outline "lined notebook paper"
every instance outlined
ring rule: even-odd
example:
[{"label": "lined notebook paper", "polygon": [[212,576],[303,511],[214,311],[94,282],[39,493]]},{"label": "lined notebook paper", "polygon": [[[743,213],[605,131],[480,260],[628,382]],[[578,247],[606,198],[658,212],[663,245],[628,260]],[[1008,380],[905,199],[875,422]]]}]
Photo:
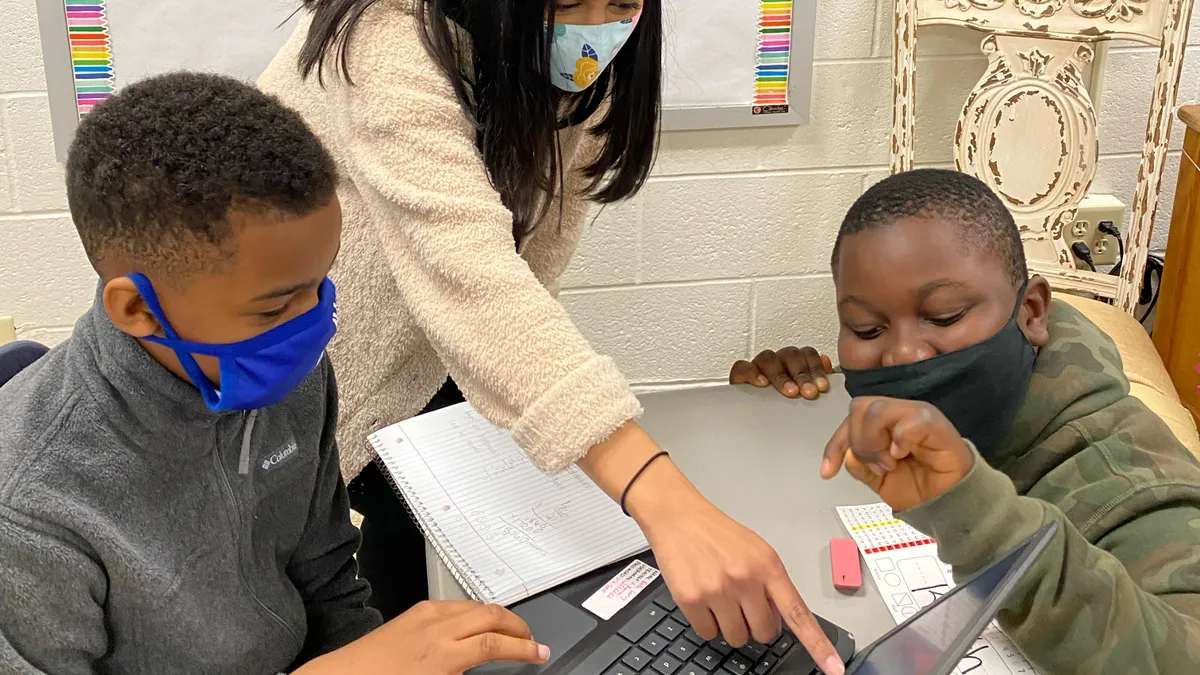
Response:
[{"label": "lined notebook paper", "polygon": [[369,437],[398,491],[409,504],[413,517],[449,569],[466,591],[478,601],[508,605],[602,567],[648,549],[648,543],[633,520],[622,515],[620,508],[575,466],[556,476],[548,476],[537,469],[512,440],[510,434],[489,423],[466,402],[410,419],[374,433]]}]

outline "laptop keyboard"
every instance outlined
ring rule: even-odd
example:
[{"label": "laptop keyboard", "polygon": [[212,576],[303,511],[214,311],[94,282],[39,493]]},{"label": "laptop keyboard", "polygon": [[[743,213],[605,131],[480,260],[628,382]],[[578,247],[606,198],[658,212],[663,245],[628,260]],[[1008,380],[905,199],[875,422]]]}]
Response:
[{"label": "laptop keyboard", "polygon": [[[768,675],[774,671],[778,661],[796,647],[797,641],[787,630],[769,646],[754,642],[736,649],[723,639],[704,641],[692,628],[664,587],[654,598],[653,602],[645,607],[585,660],[569,672],[573,675]],[[802,668],[790,672],[816,672],[815,663],[809,671]]]}]

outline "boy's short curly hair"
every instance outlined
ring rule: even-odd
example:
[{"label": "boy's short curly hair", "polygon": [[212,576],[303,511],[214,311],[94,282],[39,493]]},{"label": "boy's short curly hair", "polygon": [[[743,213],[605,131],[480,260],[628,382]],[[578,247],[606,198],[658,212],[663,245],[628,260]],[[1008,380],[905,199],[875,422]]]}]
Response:
[{"label": "boy's short curly hair", "polygon": [[986,251],[999,256],[1014,285],[1024,284],[1028,277],[1027,264],[1019,230],[1010,212],[995,194],[979,179],[961,172],[939,169],[918,169],[889,176],[870,188],[851,206],[843,221],[836,239],[830,263],[836,277],[842,244],[845,237],[864,231],[891,225],[904,218],[938,217],[957,225],[963,244],[977,251]]},{"label": "boy's short curly hair", "polygon": [[232,255],[225,245],[232,230],[230,215],[244,213],[288,218],[305,216],[331,202],[337,182],[333,159],[297,113],[252,86],[220,75],[181,72],[153,77],[130,85],[94,109],[79,125],[67,159],[66,180],[70,210],[86,252],[98,271],[103,260],[118,259],[138,269],[166,269],[177,275],[215,267]]}]

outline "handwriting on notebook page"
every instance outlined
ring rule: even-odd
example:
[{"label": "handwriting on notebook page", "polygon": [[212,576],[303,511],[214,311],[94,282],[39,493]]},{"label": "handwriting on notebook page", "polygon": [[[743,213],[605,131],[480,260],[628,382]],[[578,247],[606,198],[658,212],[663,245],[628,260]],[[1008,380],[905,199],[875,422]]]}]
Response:
[{"label": "handwriting on notebook page", "polygon": [[492,425],[465,403],[405,421],[371,437],[390,474],[396,477],[405,498],[423,505],[414,511],[436,546],[444,547],[490,587],[508,588],[518,599],[585,572],[645,550],[648,544],[634,522],[622,515],[618,506],[575,466],[553,477],[542,473],[514,443],[509,433]]}]

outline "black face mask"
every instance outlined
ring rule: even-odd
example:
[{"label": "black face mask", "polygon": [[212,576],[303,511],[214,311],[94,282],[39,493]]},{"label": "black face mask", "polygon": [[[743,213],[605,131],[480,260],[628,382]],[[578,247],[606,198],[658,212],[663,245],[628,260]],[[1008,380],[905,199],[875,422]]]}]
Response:
[{"label": "black face mask", "polygon": [[1017,305],[1008,323],[990,338],[969,347],[913,363],[865,370],[843,370],[847,389],[851,396],[878,396],[927,402],[938,408],[965,438],[973,442],[985,458],[994,455],[1005,438],[1022,402],[1033,371],[1035,351],[1017,324],[1017,316],[1026,288],[1022,285]]}]

